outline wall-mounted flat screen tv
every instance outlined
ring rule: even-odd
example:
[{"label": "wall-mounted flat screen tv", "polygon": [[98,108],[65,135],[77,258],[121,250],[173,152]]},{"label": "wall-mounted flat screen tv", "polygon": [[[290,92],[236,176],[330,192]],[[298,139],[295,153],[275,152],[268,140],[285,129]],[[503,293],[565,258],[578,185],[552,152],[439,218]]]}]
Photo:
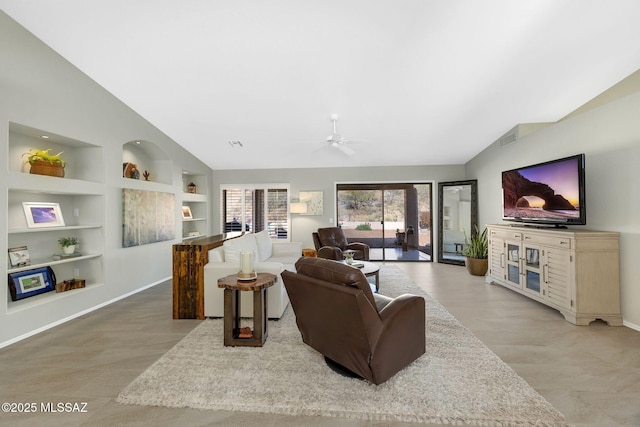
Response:
[{"label": "wall-mounted flat screen tv", "polygon": [[584,153],[568,157],[502,172],[503,212],[503,219],[509,221],[555,225],[586,225],[585,188],[585,170]]}]

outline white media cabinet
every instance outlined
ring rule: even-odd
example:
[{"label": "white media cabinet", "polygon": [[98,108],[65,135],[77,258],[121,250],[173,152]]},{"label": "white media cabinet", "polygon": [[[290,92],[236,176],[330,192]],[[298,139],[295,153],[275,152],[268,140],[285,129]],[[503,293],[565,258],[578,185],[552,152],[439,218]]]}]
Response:
[{"label": "white media cabinet", "polygon": [[521,226],[501,225],[488,225],[489,253],[489,270],[488,275],[491,281],[506,287],[560,311],[566,320],[576,325],[586,325],[597,319],[601,319],[611,326],[621,326],[619,274],[619,233],[569,229],[544,229]]}]

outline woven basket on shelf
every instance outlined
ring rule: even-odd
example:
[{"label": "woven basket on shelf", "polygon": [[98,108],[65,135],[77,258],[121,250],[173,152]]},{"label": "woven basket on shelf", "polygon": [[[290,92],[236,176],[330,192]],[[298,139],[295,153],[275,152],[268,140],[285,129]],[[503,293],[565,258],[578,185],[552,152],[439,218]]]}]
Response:
[{"label": "woven basket on shelf", "polygon": [[32,174],[36,174],[52,176],[59,177],[65,177],[64,168],[58,163],[51,163],[47,161],[40,160],[36,160],[31,164],[30,173]]}]

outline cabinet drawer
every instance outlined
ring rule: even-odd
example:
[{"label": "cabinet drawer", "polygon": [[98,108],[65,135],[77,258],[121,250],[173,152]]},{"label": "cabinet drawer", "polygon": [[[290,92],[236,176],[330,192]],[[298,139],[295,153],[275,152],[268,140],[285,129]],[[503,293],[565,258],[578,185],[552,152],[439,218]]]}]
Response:
[{"label": "cabinet drawer", "polygon": [[524,237],[524,243],[533,243],[551,247],[570,249],[572,248],[572,239],[567,237],[557,236],[545,236],[534,234],[526,234]]},{"label": "cabinet drawer", "polygon": [[499,239],[522,240],[522,232],[516,230],[494,229],[490,229],[490,237],[499,238]]}]

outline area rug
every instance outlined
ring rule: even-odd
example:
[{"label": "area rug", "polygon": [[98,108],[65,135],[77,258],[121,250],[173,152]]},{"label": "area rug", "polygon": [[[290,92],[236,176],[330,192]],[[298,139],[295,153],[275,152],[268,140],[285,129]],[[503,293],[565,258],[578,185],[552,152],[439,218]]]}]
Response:
[{"label": "area rug", "polygon": [[117,402],[127,404],[237,411],[291,415],[338,417],[361,420],[489,426],[565,426],[564,417],[439,304],[425,293],[395,266],[382,266],[380,272],[381,293],[392,297],[405,293],[419,294],[426,299],[426,354],[384,383],[377,386],[362,380],[342,376],[329,369],[319,353],[302,343],[291,307],[279,321],[269,321],[269,336],[263,348],[223,347],[222,319],[206,320],[125,388],[118,396]]}]

